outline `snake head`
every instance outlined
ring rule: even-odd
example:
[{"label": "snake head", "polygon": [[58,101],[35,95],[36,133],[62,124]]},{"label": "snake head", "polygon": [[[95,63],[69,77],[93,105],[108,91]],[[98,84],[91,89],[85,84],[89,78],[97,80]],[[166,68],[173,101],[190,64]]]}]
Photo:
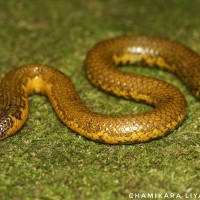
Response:
[{"label": "snake head", "polygon": [[12,118],[8,116],[3,116],[5,117],[1,117],[0,120],[0,140],[2,140],[12,134],[10,134],[13,124],[13,122]]}]

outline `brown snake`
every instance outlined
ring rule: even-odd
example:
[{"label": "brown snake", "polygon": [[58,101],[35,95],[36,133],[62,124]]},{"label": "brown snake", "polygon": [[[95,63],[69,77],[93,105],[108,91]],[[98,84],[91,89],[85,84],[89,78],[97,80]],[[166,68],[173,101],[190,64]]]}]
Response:
[{"label": "brown snake", "polygon": [[47,95],[50,100],[55,111],[63,123],[73,130],[86,137],[96,141],[113,144],[127,144],[147,141],[161,137],[174,130],[184,119],[186,112],[186,102],[184,96],[173,86],[163,81],[134,74],[122,72],[116,68],[116,65],[132,64],[139,63],[166,69],[178,75],[191,91],[196,98],[200,99],[200,56],[189,48],[177,42],[155,37],[139,36],[121,36],[101,42],[89,51],[85,61],[86,72],[90,80],[97,86],[106,91],[125,98],[147,103],[155,108],[145,113],[117,116],[119,115],[105,115],[91,111],[81,100],[69,78],[59,71],[53,68],[40,64],[26,65],[15,69],[6,75],[2,82],[0,90],[0,140],[16,133],[23,125],[27,119],[28,111],[28,95],[35,93],[41,93]]}]

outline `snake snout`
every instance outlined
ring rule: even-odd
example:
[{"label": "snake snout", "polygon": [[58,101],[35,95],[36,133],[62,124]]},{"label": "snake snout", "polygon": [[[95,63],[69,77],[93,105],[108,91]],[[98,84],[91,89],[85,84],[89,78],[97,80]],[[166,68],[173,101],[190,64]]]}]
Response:
[{"label": "snake snout", "polygon": [[13,121],[11,117],[7,116],[7,117],[5,116],[1,118],[0,119],[0,140],[4,139],[8,133],[7,133],[9,129],[11,129],[13,125]]}]

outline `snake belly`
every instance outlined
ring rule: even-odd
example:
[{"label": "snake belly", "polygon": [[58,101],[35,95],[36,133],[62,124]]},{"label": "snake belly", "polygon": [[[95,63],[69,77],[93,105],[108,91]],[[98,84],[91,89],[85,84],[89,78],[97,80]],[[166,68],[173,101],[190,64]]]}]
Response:
[{"label": "snake belly", "polygon": [[128,63],[133,64],[139,63],[149,66],[156,66],[160,68],[166,69],[176,74],[187,86],[195,97],[200,99],[200,56],[192,50],[184,45],[177,42],[150,36],[136,36],[122,36],[100,42],[93,47],[88,53],[85,60],[85,65],[86,73],[93,84],[108,92],[128,99],[132,99],[139,102],[144,102],[155,107],[151,110],[140,114],[118,115],[106,115],[94,112],[85,105],[80,98],[69,78],[61,72],[49,66],[38,64],[25,65],[8,73],[2,81],[0,88],[0,140],[1,140],[16,133],[25,124],[28,114],[28,96],[35,93],[45,94],[48,97],[55,111],[63,123],[71,129],[85,137],[95,141],[112,144],[128,144],[144,142],[159,138],[171,132],[180,125],[184,118],[186,113],[186,102],[184,97],[175,87],[170,84],[160,80],[120,71],[116,66],[123,65]]}]

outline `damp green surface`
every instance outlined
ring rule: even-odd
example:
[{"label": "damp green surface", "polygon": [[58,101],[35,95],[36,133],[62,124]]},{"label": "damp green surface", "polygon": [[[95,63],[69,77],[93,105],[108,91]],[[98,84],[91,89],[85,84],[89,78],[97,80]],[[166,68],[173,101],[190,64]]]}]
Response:
[{"label": "damp green surface", "polygon": [[[164,195],[179,195],[184,199],[195,199],[194,193],[200,193],[200,108],[200,102],[193,97],[176,76],[156,69],[148,69],[139,67],[125,67],[123,70],[160,78],[173,84],[181,90],[186,97],[188,105],[187,115],[181,126],[168,136],[158,140],[143,144],[127,145],[109,145],[96,143],[82,137],[70,130],[61,123],[54,112],[47,98],[39,95],[30,97],[30,111],[28,120],[21,131],[14,136],[0,142],[0,200],[7,200],[84,200],[111,200],[140,199],[150,194],[149,199],[163,199]],[[107,0],[103,1],[93,0],[73,0],[69,1],[61,0],[43,0],[26,1],[10,0],[0,2],[0,75],[1,79],[8,71],[25,64],[34,63],[47,64],[59,69],[70,77],[81,97],[91,109],[102,113],[117,114],[136,113],[145,111],[151,108],[146,105],[120,99],[103,93],[90,84],[85,75],[83,63],[88,50],[96,43],[104,39],[126,34],[141,34],[167,37],[183,43],[200,53],[200,0],[171,0],[167,1],[161,0]]]}]

